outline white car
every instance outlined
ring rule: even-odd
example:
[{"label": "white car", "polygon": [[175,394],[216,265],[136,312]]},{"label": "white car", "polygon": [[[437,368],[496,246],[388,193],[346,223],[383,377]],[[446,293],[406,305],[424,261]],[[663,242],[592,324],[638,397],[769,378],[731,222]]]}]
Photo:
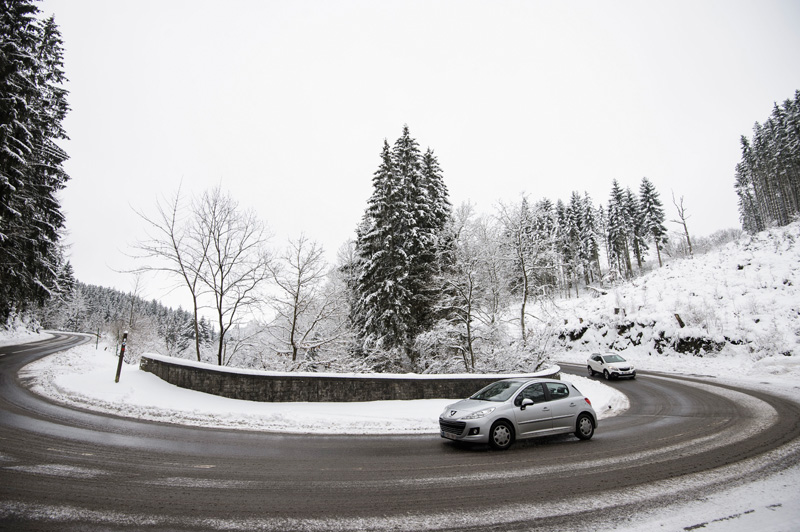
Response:
[{"label": "white car", "polygon": [[607,380],[619,378],[629,378],[634,379],[636,375],[635,367],[622,357],[616,354],[603,354],[595,353],[589,357],[587,362],[589,375],[593,376],[597,373],[602,374]]}]

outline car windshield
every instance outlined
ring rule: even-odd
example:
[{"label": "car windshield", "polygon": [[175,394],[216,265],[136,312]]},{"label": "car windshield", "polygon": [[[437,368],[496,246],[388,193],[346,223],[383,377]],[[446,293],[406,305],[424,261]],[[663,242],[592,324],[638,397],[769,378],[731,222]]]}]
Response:
[{"label": "car windshield", "polygon": [[618,355],[608,355],[603,357],[606,363],[614,363],[625,362],[624,358]]},{"label": "car windshield", "polygon": [[498,381],[482,389],[469,398],[469,399],[486,401],[501,402],[505,401],[508,399],[516,392],[525,381]]}]

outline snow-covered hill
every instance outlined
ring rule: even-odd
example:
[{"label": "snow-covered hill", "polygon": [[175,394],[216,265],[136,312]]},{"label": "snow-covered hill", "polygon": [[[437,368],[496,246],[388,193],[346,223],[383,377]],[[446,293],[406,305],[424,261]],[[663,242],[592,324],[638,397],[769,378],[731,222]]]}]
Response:
[{"label": "snow-covered hill", "polygon": [[772,229],[755,235],[748,235],[715,251],[690,259],[673,261],[632,281],[609,289],[599,297],[586,297],[560,304],[563,313],[562,344],[569,351],[587,352],[608,351],[624,351],[626,357],[640,360],[655,357],[662,361],[669,357],[687,360],[680,354],[713,359],[746,370],[756,366],[774,373],[797,370],[800,355],[800,221],[785,227]]}]

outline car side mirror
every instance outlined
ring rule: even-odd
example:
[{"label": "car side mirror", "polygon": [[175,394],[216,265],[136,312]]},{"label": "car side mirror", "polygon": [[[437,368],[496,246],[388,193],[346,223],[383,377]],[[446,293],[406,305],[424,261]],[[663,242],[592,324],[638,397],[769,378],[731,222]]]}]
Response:
[{"label": "car side mirror", "polygon": [[532,399],[528,398],[524,398],[522,401],[521,406],[521,410],[525,410],[527,406],[529,406],[534,405],[534,401]]}]

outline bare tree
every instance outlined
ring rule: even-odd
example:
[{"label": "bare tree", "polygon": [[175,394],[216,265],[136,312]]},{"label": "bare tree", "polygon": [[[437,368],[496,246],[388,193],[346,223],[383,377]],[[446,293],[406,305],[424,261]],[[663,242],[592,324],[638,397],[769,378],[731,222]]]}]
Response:
[{"label": "bare tree", "polygon": [[679,201],[676,201],[675,196],[673,191],[672,196],[673,203],[677,210],[678,216],[678,220],[670,220],[674,223],[681,225],[683,228],[690,256],[693,256],[692,246],[687,225],[687,221],[689,216],[684,205],[684,198],[682,195]]},{"label": "bare tree", "polygon": [[344,326],[344,320],[331,330],[322,331],[321,326],[339,313],[344,302],[332,291],[324,289],[328,274],[328,267],[325,261],[323,247],[301,235],[298,239],[290,239],[284,252],[270,267],[272,278],[278,288],[277,293],[272,299],[276,317],[272,323],[271,332],[274,338],[284,345],[291,353],[293,362],[297,360],[298,352],[313,350],[336,340]]},{"label": "bare tree", "polygon": [[476,361],[474,344],[475,340],[473,325],[478,304],[477,300],[479,288],[479,250],[475,243],[475,237],[473,233],[473,204],[466,203],[455,210],[453,217],[453,233],[455,266],[444,274],[445,293],[450,296],[444,299],[445,309],[451,321],[463,327],[463,340],[450,346],[461,353],[467,371],[474,370]]},{"label": "bare tree", "polygon": [[515,288],[520,301],[519,321],[522,342],[524,346],[528,337],[526,327],[527,305],[530,299],[536,297],[538,292],[544,289],[538,282],[538,271],[544,258],[550,251],[551,243],[539,238],[534,234],[532,212],[524,195],[519,204],[508,205],[500,204],[498,212],[499,220],[502,226],[504,235],[505,259],[510,271],[510,276],[514,281]]},{"label": "bare tree", "polygon": [[205,193],[194,205],[193,213],[197,222],[197,238],[208,239],[208,249],[204,267],[199,272],[201,281],[209,291],[219,327],[217,360],[220,366],[225,365],[225,348],[228,332],[236,325],[241,324],[243,315],[257,306],[261,302],[259,290],[265,282],[269,280],[271,258],[266,247],[269,237],[266,227],[251,210],[240,211],[239,204],[229,195],[223,194],[219,186]]},{"label": "bare tree", "polygon": [[152,217],[136,210],[139,217],[146,222],[148,229],[147,239],[137,244],[137,248],[141,254],[138,258],[157,261],[138,268],[133,272],[164,272],[178,279],[179,283],[187,287],[191,296],[192,304],[195,345],[197,360],[201,361],[199,322],[200,299],[204,285],[201,281],[201,272],[206,265],[210,243],[209,233],[201,231],[196,217],[190,212],[188,216],[184,213],[184,208],[181,204],[180,187],[174,197],[156,202],[156,215]]}]

